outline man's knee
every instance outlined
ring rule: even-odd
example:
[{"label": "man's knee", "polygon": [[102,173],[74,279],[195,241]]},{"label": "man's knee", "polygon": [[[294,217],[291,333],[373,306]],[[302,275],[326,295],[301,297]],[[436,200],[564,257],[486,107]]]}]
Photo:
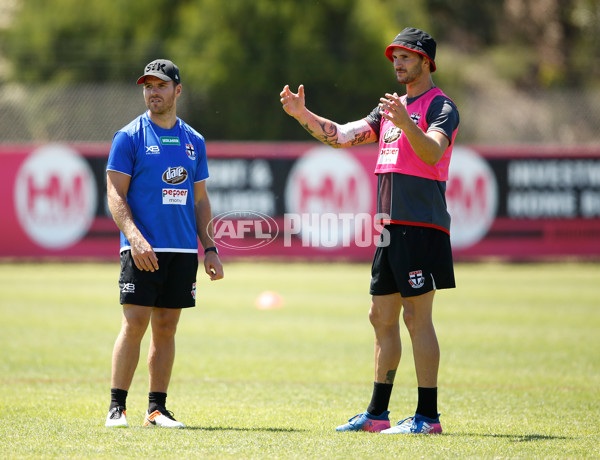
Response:
[{"label": "man's knee", "polygon": [[411,310],[407,310],[405,307],[403,310],[403,320],[406,327],[410,335],[412,336],[414,332],[415,327],[414,318],[414,314]]},{"label": "man's knee", "polygon": [[381,328],[398,327],[399,315],[401,306],[400,295],[396,296],[373,296],[371,307],[369,311],[369,320],[374,328]]},{"label": "man's knee", "polygon": [[126,305],[124,307],[122,325],[122,333],[128,337],[141,339],[143,336],[148,326],[150,315],[150,309],[147,307],[142,307]]},{"label": "man's knee", "polygon": [[180,310],[173,310],[155,309],[152,319],[152,331],[155,336],[171,337],[175,336],[179,319]]}]

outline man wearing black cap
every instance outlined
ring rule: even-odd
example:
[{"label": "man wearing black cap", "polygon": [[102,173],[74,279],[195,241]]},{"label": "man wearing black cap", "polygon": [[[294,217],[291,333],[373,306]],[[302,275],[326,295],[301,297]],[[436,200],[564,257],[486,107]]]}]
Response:
[{"label": "man wearing black cap", "polygon": [[176,116],[176,102],[182,90],[179,68],[169,60],[159,59],[148,64],[137,83],[143,86],[143,95],[148,110],[115,134],[107,165],[107,195],[110,211],[120,231],[121,272],[119,277],[120,297],[123,310],[121,330],[114,346],[112,361],[111,402],[105,424],[109,427],[127,427],[126,399],[139,358],[141,341],[149,325],[152,331],[148,360],[150,379],[149,405],[142,425],[175,428],[185,427],[166,408],[166,397],[175,355],[175,334],[182,309],[195,306],[198,259],[198,237],[204,249],[204,268],[211,280],[223,279],[223,268],[214,245],[210,203],[206,188],[208,173],[204,137]]},{"label": "man wearing black cap", "polygon": [[[386,217],[380,220],[389,237],[387,246],[383,237],[374,254],[370,290],[372,301],[369,317],[375,331],[375,379],[371,402],[365,411],[338,427],[337,431],[369,431],[387,433],[441,433],[442,429],[437,410],[437,381],[439,361],[439,348],[432,320],[433,299],[436,290],[455,287],[452,256],[449,237],[450,217],[446,208],[445,191],[450,159],[459,121],[458,111],[454,104],[433,82],[431,75],[436,69],[435,61],[436,41],[428,34],[419,29],[405,28],[387,48],[385,54],[392,63],[399,83],[406,85],[406,95],[389,94],[382,97],[378,106],[364,119],[341,125],[311,112],[306,108],[304,86],[300,85],[297,93],[293,93],[287,84],[280,94],[283,110],[294,118],[315,138],[335,148],[378,142],[379,152],[375,172],[378,177],[378,214]],[[415,414],[390,427],[388,407],[396,372],[401,356],[399,321],[401,312],[411,338],[418,385],[418,402]]]}]

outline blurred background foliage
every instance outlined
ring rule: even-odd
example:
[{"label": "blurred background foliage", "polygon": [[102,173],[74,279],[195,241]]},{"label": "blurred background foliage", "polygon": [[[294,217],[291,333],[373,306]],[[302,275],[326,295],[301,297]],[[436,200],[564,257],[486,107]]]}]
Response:
[{"label": "blurred background foliage", "polygon": [[[79,137],[83,140],[110,140],[111,134],[144,109],[141,93],[130,93],[146,63],[158,57],[172,59],[181,69],[185,100],[181,116],[211,140],[307,140],[307,135],[280,109],[279,92],[286,83],[295,90],[301,82],[306,88],[308,108],[341,123],[366,116],[385,92],[398,90],[391,64],[384,56],[384,49],[405,26],[419,27],[431,33],[438,41],[436,84],[458,103],[462,120],[460,138],[462,142],[510,141],[597,142],[600,119],[600,5],[598,0],[428,0],[416,2],[393,0],[149,0],[0,0],[0,82],[5,98],[0,108],[12,121],[10,131],[26,138]],[[59,124],[74,113],[78,116],[68,123],[71,128],[80,120],[109,119],[109,128],[80,127],[62,131]],[[0,141],[12,138],[0,133]]]}]

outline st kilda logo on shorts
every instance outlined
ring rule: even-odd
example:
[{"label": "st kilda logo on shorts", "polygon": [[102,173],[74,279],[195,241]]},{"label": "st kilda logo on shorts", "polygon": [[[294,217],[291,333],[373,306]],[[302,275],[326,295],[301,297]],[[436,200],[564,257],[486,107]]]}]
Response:
[{"label": "st kilda logo on shorts", "polygon": [[415,271],[409,272],[409,283],[411,287],[416,289],[422,287],[424,284],[425,280],[423,276],[422,270],[419,270]]},{"label": "st kilda logo on shorts", "polygon": [[166,183],[171,185],[175,185],[180,184],[186,181],[188,174],[185,168],[181,166],[176,167],[170,167],[164,172],[162,176],[162,180]]}]

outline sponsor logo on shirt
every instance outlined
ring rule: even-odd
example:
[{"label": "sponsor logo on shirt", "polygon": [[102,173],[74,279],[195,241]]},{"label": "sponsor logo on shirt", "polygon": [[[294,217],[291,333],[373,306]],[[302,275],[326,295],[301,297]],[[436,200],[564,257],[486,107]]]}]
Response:
[{"label": "sponsor logo on shirt", "polygon": [[158,154],[160,153],[160,149],[159,146],[155,145],[151,145],[153,146],[146,146],[146,153],[147,155],[152,154]]},{"label": "sponsor logo on shirt", "polygon": [[186,144],[186,153],[188,157],[192,160],[194,160],[196,159],[196,155],[194,146],[191,144]]},{"label": "sponsor logo on shirt", "polygon": [[384,142],[389,144],[394,142],[400,138],[402,132],[400,128],[393,126],[386,131],[383,137]]},{"label": "sponsor logo on shirt", "polygon": [[379,165],[396,164],[399,152],[399,148],[383,148],[380,152],[377,163]]},{"label": "sponsor logo on shirt", "polygon": [[180,141],[178,137],[170,136],[160,136],[160,141],[162,145],[180,145]]},{"label": "sponsor logo on shirt", "polygon": [[173,185],[181,184],[187,180],[188,174],[185,168],[181,166],[176,167],[170,167],[163,173],[162,178],[163,181],[168,184]]},{"label": "sponsor logo on shirt", "polygon": [[411,119],[418,125],[421,118],[421,114],[419,113],[412,113],[410,116]]},{"label": "sponsor logo on shirt", "polygon": [[188,189],[163,189],[162,194],[163,204],[170,205],[186,205],[187,201],[188,193]]}]

